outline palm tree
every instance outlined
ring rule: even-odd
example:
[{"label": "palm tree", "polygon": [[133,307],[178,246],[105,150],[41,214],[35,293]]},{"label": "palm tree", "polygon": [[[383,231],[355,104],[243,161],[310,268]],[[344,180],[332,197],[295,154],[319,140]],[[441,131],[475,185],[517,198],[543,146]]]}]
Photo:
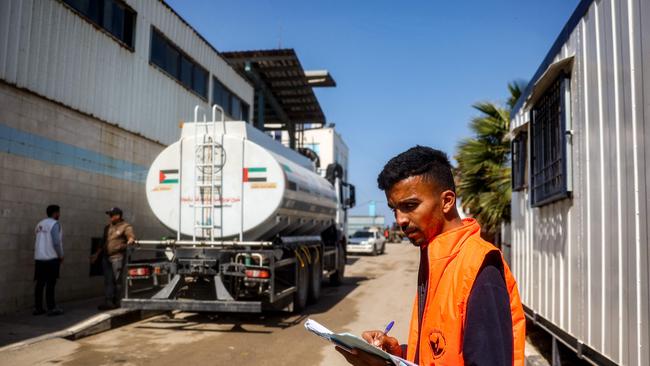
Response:
[{"label": "palm tree", "polygon": [[458,165],[455,171],[457,182],[457,192],[464,210],[481,224],[484,237],[494,243],[497,238],[501,223],[510,221],[511,179],[510,156],[510,139],[508,135],[510,123],[510,113],[521,94],[522,87],[520,83],[513,82],[508,85],[510,96],[505,107],[487,102],[480,102],[472,106],[481,114],[471,120],[470,127],[475,136],[463,140],[459,143],[457,153],[455,157]]}]

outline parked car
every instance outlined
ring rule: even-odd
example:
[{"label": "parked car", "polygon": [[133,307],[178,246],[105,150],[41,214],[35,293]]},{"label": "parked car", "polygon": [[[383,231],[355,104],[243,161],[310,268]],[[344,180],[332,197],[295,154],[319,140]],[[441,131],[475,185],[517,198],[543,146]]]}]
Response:
[{"label": "parked car", "polygon": [[348,238],[347,251],[349,253],[364,253],[373,255],[382,254],[385,252],[386,239],[383,237],[382,233],[377,230],[361,230],[356,232]]}]

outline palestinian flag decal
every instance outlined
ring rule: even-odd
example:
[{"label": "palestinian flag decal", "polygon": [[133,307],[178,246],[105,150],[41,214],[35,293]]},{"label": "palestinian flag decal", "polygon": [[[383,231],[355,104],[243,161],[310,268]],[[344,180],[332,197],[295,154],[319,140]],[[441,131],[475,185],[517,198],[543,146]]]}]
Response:
[{"label": "palestinian flag decal", "polygon": [[248,168],[243,168],[243,182],[267,182],[267,169],[263,167],[252,167]]},{"label": "palestinian flag decal", "polygon": [[171,184],[178,183],[179,181],[179,173],[177,169],[173,170],[160,170],[159,173],[159,183],[162,184]]}]

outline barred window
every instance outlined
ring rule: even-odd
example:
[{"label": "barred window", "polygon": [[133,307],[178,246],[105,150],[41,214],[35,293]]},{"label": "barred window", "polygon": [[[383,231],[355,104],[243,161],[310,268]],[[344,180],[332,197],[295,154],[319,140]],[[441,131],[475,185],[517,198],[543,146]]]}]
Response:
[{"label": "barred window", "polygon": [[527,147],[527,131],[523,131],[518,133],[512,141],[511,151],[512,155],[512,189],[515,191],[522,190],[526,185],[526,169]]},{"label": "barred window", "polygon": [[134,51],[134,36],[135,30],[136,12],[123,2],[119,0],[61,0],[85,19],[111,35],[121,43],[131,50]]},{"label": "barred window", "polygon": [[535,104],[531,112],[531,188],[533,206],[541,206],[569,196],[569,191],[567,187],[567,172],[566,123],[567,93],[570,79],[564,75],[560,75],[548,88]]},{"label": "barred window", "polygon": [[208,72],[203,67],[193,60],[178,47],[170,41],[159,31],[152,27],[150,54],[150,62],[154,64],[189,90],[206,100],[207,100],[207,94]]}]

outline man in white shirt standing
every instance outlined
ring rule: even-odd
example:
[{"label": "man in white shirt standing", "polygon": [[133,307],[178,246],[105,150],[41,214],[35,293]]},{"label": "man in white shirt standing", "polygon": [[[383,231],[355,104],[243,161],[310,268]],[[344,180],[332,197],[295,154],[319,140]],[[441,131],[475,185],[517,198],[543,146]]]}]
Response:
[{"label": "man in white shirt standing", "polygon": [[62,230],[59,222],[60,212],[60,207],[57,205],[51,205],[47,207],[46,212],[48,217],[37,224],[35,230],[35,273],[34,280],[36,281],[35,290],[35,307],[33,313],[35,315],[40,315],[46,312],[43,307],[43,291],[45,288],[47,311],[48,316],[54,316],[63,314],[63,310],[56,308],[55,299],[55,287],[59,274],[60,265],[64,258],[62,238]]}]

